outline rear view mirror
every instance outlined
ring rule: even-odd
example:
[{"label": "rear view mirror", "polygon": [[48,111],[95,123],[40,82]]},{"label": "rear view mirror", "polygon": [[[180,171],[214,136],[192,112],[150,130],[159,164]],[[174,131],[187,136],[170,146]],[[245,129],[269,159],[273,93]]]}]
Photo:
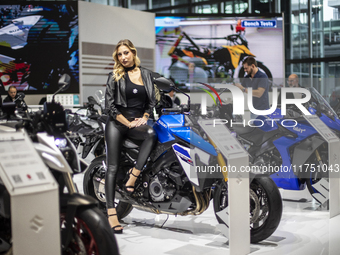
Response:
[{"label": "rear view mirror", "polygon": [[157,87],[165,92],[169,92],[173,89],[175,89],[175,86],[171,80],[167,79],[164,77],[160,77],[155,79],[154,78],[154,82],[157,86]]},{"label": "rear view mirror", "polygon": [[70,85],[71,77],[67,74],[63,74],[60,78],[58,82],[59,87],[60,91],[64,91],[68,89]]},{"label": "rear view mirror", "polygon": [[66,74],[63,74],[60,78],[58,82],[59,89],[54,93],[52,98],[52,102],[54,102],[55,95],[62,91],[64,91],[68,89],[70,85],[71,78],[68,74],[64,73]]},{"label": "rear view mirror", "polygon": [[88,102],[93,105],[98,105],[98,103],[93,96],[89,96],[88,98]]},{"label": "rear view mirror", "polygon": [[25,98],[25,94],[23,92],[19,92],[17,93],[19,100],[23,100]]}]

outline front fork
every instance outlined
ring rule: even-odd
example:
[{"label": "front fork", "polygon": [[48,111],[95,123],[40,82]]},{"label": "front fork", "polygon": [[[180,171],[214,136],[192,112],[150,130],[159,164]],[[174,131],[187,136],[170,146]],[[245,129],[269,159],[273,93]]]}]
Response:
[{"label": "front fork", "polygon": [[[317,149],[316,148],[315,153],[317,161],[319,164],[320,168],[322,171],[323,173],[324,171],[324,165],[322,161],[322,159]],[[316,180],[318,177],[319,171],[315,171],[316,173],[314,179]]]},{"label": "front fork", "polygon": [[[208,137],[209,141],[213,146],[218,153],[217,158],[218,163],[222,170],[223,169],[225,169],[222,167],[226,167],[226,163],[222,155],[219,151],[217,147],[210,137]],[[223,177],[224,177],[224,181],[227,182],[228,180],[228,171],[222,171]]]},{"label": "front fork", "polygon": [[78,192],[76,185],[75,185],[71,174],[69,173],[62,172],[65,183],[65,187],[66,185],[69,194],[79,193]]},{"label": "front fork", "polygon": [[[76,186],[70,173],[62,173],[64,179],[65,185],[69,193],[64,195],[67,200],[62,199],[61,206],[67,208],[66,211],[65,221],[66,219],[65,228],[65,233],[62,237],[62,245],[63,249],[67,249],[72,239],[73,233],[73,229],[74,219],[76,215],[77,209],[80,207],[89,207],[93,208],[97,206],[97,202],[94,198],[80,194],[79,193]],[[61,197],[64,194],[60,194]]]}]

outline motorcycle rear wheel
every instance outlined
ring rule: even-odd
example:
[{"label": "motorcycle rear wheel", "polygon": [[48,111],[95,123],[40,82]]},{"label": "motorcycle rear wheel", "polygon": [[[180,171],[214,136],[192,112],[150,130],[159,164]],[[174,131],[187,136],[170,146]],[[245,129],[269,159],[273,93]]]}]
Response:
[{"label": "motorcycle rear wheel", "polygon": [[[95,190],[94,183],[99,181],[97,180],[105,180],[106,169],[105,171],[102,161],[106,162],[106,155],[102,155],[94,159],[89,166],[86,171],[84,175],[83,185],[84,193],[94,198],[98,201],[99,205],[99,209],[105,214],[107,214],[106,209],[106,203],[105,190],[103,193],[99,190]],[[133,208],[131,204],[122,201],[118,201],[116,204],[117,215],[119,220],[125,217],[131,212]]]},{"label": "motorcycle rear wheel", "polygon": [[[257,243],[268,238],[268,237],[272,235],[277,228],[280,222],[282,214],[282,199],[279,191],[273,180],[267,177],[254,178],[250,185],[250,227],[251,243]],[[215,215],[219,223],[224,223],[216,213],[222,210],[228,206],[228,194],[227,185],[223,184],[218,184],[214,192],[214,207]]]},{"label": "motorcycle rear wheel", "polygon": [[[109,225],[107,220],[97,207],[91,208],[78,208],[72,223],[72,238],[68,246],[69,247],[63,247],[63,254],[92,255],[114,255],[119,254],[118,247],[116,240]],[[61,237],[66,234],[65,227],[67,211],[66,207],[61,209],[60,219],[61,221]]]}]

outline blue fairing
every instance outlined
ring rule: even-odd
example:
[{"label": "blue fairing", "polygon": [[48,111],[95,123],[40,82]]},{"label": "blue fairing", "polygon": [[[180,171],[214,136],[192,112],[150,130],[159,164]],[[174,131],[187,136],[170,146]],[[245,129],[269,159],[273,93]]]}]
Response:
[{"label": "blue fairing", "polygon": [[[278,175],[276,174],[270,175],[278,187],[285,189],[296,190],[301,190],[301,183],[297,177],[294,173],[294,169],[292,169],[292,164],[289,150],[292,146],[317,133],[315,129],[306,123],[307,124],[302,124],[298,123],[295,127],[285,127],[290,131],[295,133],[299,136],[297,138],[281,137],[273,142],[273,143],[278,150],[282,158],[282,171]],[[285,125],[289,125],[288,122],[285,122]]]},{"label": "blue fairing", "polygon": [[[322,113],[320,117],[320,120],[324,122],[330,129],[334,129],[340,131],[340,120],[336,117],[335,116],[334,120],[330,118],[324,114]],[[317,110],[311,107],[310,106],[309,111],[314,115],[315,115]]]},{"label": "blue fairing", "polygon": [[[273,141],[274,146],[275,146],[280,154],[282,159],[282,163],[281,168],[279,172],[271,175],[271,177],[274,181],[278,187],[285,189],[292,190],[301,190],[305,188],[305,183],[301,183],[298,177],[294,173],[296,169],[293,169],[290,152],[290,148],[291,148],[298,143],[318,133],[308,122],[299,122],[295,126],[296,122],[288,119],[284,119],[284,117],[281,113],[281,109],[278,108],[271,114],[267,116],[270,119],[274,119],[283,126],[290,131],[298,135],[298,138],[286,137],[286,136],[278,138],[277,140]],[[328,127],[334,130],[340,130],[340,121],[336,116],[334,120],[322,113],[319,119],[324,122]],[[267,132],[273,130],[272,126],[264,125],[259,128]],[[314,115],[316,114],[316,110],[310,107],[309,109],[310,113]],[[260,119],[264,120],[264,116],[259,116]],[[271,125],[271,121],[266,121]]]},{"label": "blue fairing", "polygon": [[268,115],[269,118],[274,119],[280,119],[284,117],[281,113],[281,109],[279,108],[277,108],[272,114]]},{"label": "blue fairing", "polygon": [[[292,169],[292,164],[289,149],[296,144],[313,135],[318,133],[315,129],[306,122],[305,124],[299,123],[295,126],[296,122],[285,119],[281,113],[281,109],[277,108],[272,114],[268,115],[269,119],[275,119],[282,125],[290,131],[298,135],[298,138],[281,137],[274,141],[273,143],[279,152],[282,158],[282,163],[280,172],[271,175],[271,177],[278,187],[285,189],[292,190],[299,190],[304,189],[305,185],[300,182],[300,181],[294,173],[294,169]],[[276,129],[273,127],[277,127],[276,123],[273,125],[271,121],[267,121],[267,124],[260,128],[266,132]]]},{"label": "blue fairing", "polygon": [[206,141],[201,137],[199,135],[192,131],[190,127],[183,127],[179,128],[172,128],[171,131],[172,133],[181,139],[186,140],[184,141],[188,142],[194,146],[199,148],[215,156],[217,156],[217,154],[214,148],[211,144]]},{"label": "blue fairing", "polygon": [[153,127],[157,134],[158,138],[158,140],[162,143],[168,142],[174,140],[175,140],[175,138],[171,133],[171,128],[179,127],[183,127],[185,122],[184,121],[184,115],[182,114],[178,114],[176,115],[162,115],[157,121],[154,125]]},{"label": "blue fairing", "polygon": [[184,115],[180,114],[176,115],[162,115],[156,122],[153,127],[157,134],[158,140],[162,143],[168,142],[174,140],[175,140],[175,136],[187,142],[192,144],[192,145],[201,149],[217,157],[217,154],[213,146],[197,134],[192,131],[190,127],[185,127]]}]

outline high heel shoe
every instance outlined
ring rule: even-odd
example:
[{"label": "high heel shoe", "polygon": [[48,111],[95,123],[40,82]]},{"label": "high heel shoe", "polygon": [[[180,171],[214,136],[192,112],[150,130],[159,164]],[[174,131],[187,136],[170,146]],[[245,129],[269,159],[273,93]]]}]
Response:
[{"label": "high heel shoe", "polygon": [[[112,230],[114,234],[122,234],[123,232],[123,228],[119,229],[115,229],[121,227],[123,227],[119,224],[110,228],[112,229]],[[108,215],[108,217],[115,216],[117,216],[117,214],[110,214],[112,215]]]},{"label": "high heel shoe", "polygon": [[[135,186],[126,186],[126,183],[124,186],[124,190],[130,195],[134,193],[135,189]],[[135,176],[137,175],[133,174],[133,169],[135,168],[131,168],[129,171],[128,177],[129,176],[128,182],[130,178],[130,174],[131,175],[135,177],[138,178],[139,175]],[[127,189],[129,189],[134,189],[131,191]],[[140,172],[140,171],[136,169],[136,170]]]}]

